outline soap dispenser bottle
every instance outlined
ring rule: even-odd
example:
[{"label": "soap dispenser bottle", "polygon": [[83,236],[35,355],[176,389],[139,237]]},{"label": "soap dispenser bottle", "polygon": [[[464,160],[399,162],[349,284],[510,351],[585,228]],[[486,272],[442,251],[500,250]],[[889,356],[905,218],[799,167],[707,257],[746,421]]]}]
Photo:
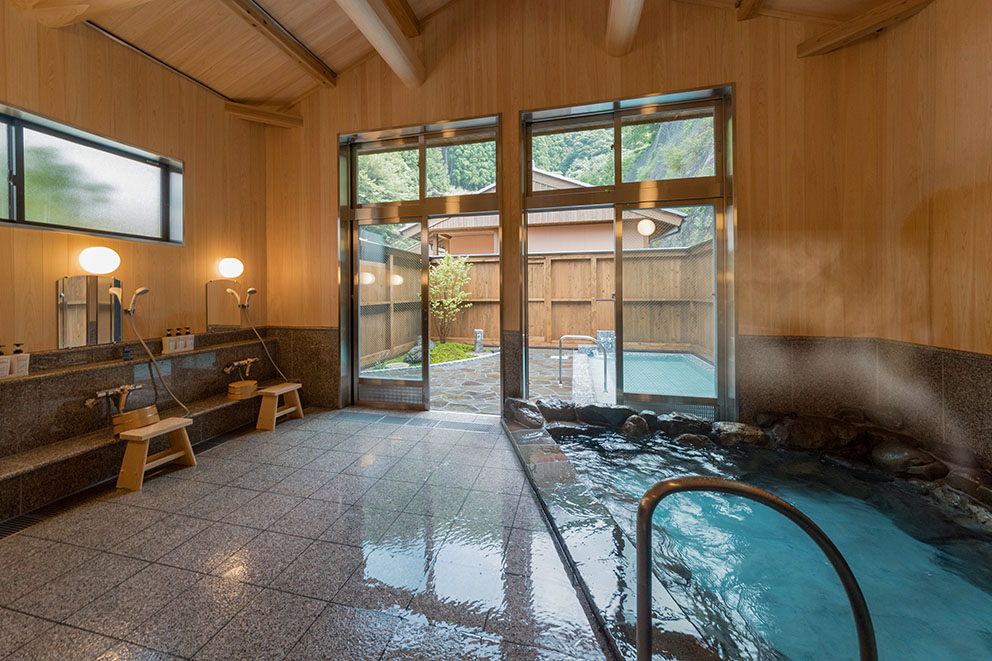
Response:
[{"label": "soap dispenser bottle", "polygon": [[19,376],[24,376],[28,374],[29,370],[30,354],[23,351],[23,343],[15,343],[15,349],[14,354],[11,358],[12,362],[12,374]]},{"label": "soap dispenser bottle", "polygon": [[11,376],[11,356],[4,355],[3,349],[5,345],[0,345],[0,378]]}]

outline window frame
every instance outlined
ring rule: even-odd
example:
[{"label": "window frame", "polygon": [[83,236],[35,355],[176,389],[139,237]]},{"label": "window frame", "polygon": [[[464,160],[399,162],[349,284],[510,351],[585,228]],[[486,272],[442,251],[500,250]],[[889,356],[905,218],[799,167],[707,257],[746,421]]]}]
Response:
[{"label": "window frame", "polygon": [[[183,245],[185,229],[185,194],[180,201],[178,237],[173,235],[173,222],[175,214],[172,202],[172,175],[184,176],[184,162],[136,148],[21,111],[0,104],[0,126],[8,132],[8,171],[6,176],[10,202],[8,210],[0,210],[0,225],[76,233],[128,240]],[[87,227],[33,221],[26,217],[26,200],[24,149],[24,129],[154,167],[159,169],[160,218],[158,235],[139,234]]]},{"label": "window frame", "polygon": [[[650,103],[636,107],[625,107],[622,102],[614,102],[611,109],[598,108],[587,113],[545,118],[522,117],[524,141],[524,206],[529,209],[581,206],[611,203],[631,203],[644,200],[683,199],[705,199],[723,196],[724,179],[718,165],[713,176],[624,182],[622,164],[622,127],[630,125],[653,122],[655,117],[680,110],[711,109],[714,123],[714,154],[716,163],[723,163],[725,156],[724,100],[720,95],[691,101],[668,103]],[[534,191],[533,186],[533,167],[532,144],[534,135],[578,131],[597,124],[609,125],[613,125],[614,182],[609,185],[572,188],[548,191]]]}]

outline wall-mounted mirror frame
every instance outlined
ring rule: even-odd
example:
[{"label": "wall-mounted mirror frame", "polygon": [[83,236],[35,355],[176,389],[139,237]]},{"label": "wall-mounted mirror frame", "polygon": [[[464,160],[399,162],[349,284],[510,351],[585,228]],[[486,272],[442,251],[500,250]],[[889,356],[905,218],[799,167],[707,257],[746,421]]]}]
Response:
[{"label": "wall-mounted mirror frame", "polygon": [[226,290],[232,289],[243,297],[238,281],[233,279],[219,279],[206,282],[206,310],[207,330],[225,330],[241,328],[241,315],[237,299]]},{"label": "wall-mounted mirror frame", "polygon": [[121,287],[121,281],[111,276],[79,275],[65,277],[56,281],[57,326],[58,337],[57,341],[59,349],[117,343],[122,342],[122,308],[119,300],[109,293],[111,287]]}]

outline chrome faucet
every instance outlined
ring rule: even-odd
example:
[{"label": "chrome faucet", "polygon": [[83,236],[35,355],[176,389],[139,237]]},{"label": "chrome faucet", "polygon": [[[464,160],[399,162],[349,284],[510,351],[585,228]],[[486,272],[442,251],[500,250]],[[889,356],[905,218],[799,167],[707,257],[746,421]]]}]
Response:
[{"label": "chrome faucet", "polygon": [[85,401],[85,405],[92,408],[98,404],[101,399],[110,398],[115,396],[119,397],[117,403],[118,411],[122,413],[124,410],[128,396],[132,391],[144,388],[139,384],[125,384],[117,388],[104,390],[96,393],[95,397],[89,398]]},{"label": "chrome faucet", "polygon": [[231,363],[223,369],[224,373],[231,374],[236,368],[244,381],[247,377],[253,364],[259,361],[259,359],[253,357]]}]

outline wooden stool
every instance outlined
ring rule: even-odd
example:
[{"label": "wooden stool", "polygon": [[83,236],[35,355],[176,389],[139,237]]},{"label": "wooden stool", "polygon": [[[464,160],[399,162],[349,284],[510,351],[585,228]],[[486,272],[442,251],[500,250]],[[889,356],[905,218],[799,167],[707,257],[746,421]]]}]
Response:
[{"label": "wooden stool", "polygon": [[[185,428],[191,425],[193,421],[188,418],[168,418],[152,424],[120,433],[121,440],[126,440],[127,444],[116,487],[133,491],[142,489],[144,473],[148,470],[173,461],[186,466],[196,466],[196,460]],[[149,440],[164,434],[168,435],[170,449],[148,456]]]},{"label": "wooden stool", "polygon": [[[298,391],[302,388],[302,383],[285,383],[261,389],[257,392],[262,396],[262,401],[256,428],[260,430],[274,430],[278,418],[286,415],[299,419],[304,417],[303,411]],[[279,396],[284,396],[285,406],[279,407]]]}]

